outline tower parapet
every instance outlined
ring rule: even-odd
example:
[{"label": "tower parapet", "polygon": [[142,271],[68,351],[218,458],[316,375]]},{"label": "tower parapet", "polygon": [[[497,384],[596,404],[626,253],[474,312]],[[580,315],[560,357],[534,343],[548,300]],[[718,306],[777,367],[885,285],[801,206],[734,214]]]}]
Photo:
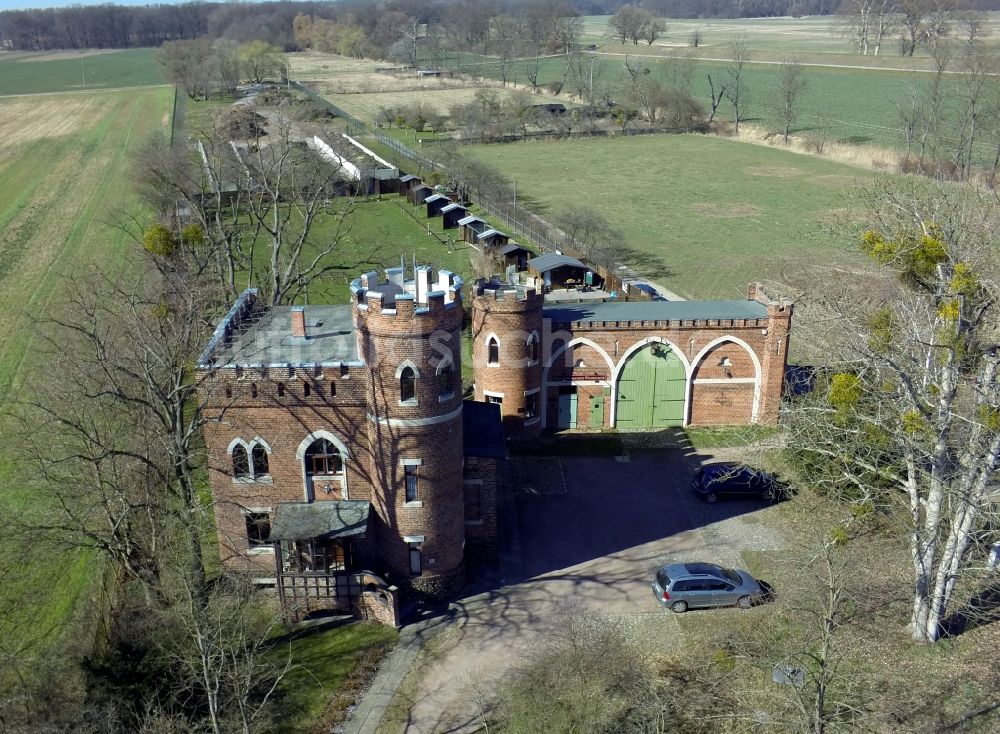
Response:
[{"label": "tower parapet", "polygon": [[784,379],[787,366],[787,357],[793,311],[793,303],[788,299],[776,300],[770,298],[759,283],[751,283],[748,288],[748,299],[762,304],[767,307],[768,324],[766,329],[762,363],[761,402],[758,413],[758,421],[771,425],[778,422]]},{"label": "tower parapet", "polygon": [[476,401],[500,402],[505,434],[513,440],[525,440],[537,436],[541,430],[541,380],[544,355],[543,344],[543,295],[533,288],[505,283],[495,278],[478,280],[474,287],[472,325]]}]

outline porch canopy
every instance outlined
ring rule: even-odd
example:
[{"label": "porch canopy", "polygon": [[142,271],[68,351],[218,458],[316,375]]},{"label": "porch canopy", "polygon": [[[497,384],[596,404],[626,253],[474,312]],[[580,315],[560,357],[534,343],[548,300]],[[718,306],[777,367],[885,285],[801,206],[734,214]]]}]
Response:
[{"label": "porch canopy", "polygon": [[273,516],[270,535],[271,540],[284,541],[314,539],[340,539],[365,537],[367,531],[371,502],[360,500],[341,500],[339,501],[321,501],[310,503],[283,503],[278,505]]}]

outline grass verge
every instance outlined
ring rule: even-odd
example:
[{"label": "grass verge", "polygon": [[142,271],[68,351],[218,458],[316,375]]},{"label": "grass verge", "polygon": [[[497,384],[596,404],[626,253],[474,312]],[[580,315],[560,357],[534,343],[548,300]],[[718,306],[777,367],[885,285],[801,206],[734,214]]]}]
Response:
[{"label": "grass verge", "polygon": [[350,707],[373,677],[379,663],[398,638],[398,633],[392,628],[367,622],[333,623],[305,627],[276,639],[269,656],[274,664],[281,666],[289,658],[294,665],[285,676],[276,692],[274,716],[282,731],[291,734],[311,734],[331,731],[346,719]]}]

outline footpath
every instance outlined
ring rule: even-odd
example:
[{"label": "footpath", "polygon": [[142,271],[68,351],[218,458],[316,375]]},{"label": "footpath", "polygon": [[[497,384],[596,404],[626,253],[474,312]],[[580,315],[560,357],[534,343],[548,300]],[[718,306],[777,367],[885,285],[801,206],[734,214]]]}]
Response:
[{"label": "footpath", "polygon": [[[379,667],[373,681],[348,719],[337,731],[346,734],[375,734],[388,707],[423,646],[431,638],[464,621],[466,616],[456,612],[455,605],[448,605],[447,611],[407,624],[402,628],[396,645]],[[505,465],[503,489],[498,499],[498,510],[501,529],[500,569],[517,573],[521,565],[521,548],[513,489],[513,472],[509,460]],[[487,586],[494,586],[498,580],[488,573],[480,581]],[[476,594],[479,589],[471,589],[470,594]]]}]

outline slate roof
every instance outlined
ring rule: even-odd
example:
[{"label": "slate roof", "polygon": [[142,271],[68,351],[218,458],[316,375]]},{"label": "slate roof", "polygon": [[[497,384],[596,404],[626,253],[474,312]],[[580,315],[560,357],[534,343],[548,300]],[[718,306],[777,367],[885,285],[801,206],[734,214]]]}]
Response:
[{"label": "slate roof", "polygon": [[407,174],[400,177],[400,183],[406,183],[413,180],[421,180],[416,176],[411,174]]},{"label": "slate roof", "polygon": [[270,536],[272,540],[290,540],[363,537],[367,531],[371,502],[362,500],[342,500],[340,501],[320,501],[309,503],[284,503],[277,505],[272,521]]},{"label": "slate roof", "polygon": [[723,301],[651,301],[603,302],[556,305],[544,308],[544,317],[558,323],[598,321],[690,320],[767,319],[767,306],[756,301],[744,300]]},{"label": "slate roof", "polygon": [[535,258],[530,259],[527,264],[529,268],[538,272],[542,273],[550,271],[559,267],[568,266],[585,269],[590,269],[580,261],[575,258],[565,255],[551,253],[547,253]]},{"label": "slate roof", "polygon": [[291,306],[273,306],[246,328],[234,334],[229,342],[217,345],[210,355],[216,367],[235,366],[275,366],[356,362],[359,358],[351,305],[311,305],[305,307],[306,338],[291,336]]},{"label": "slate roof", "polygon": [[466,456],[489,458],[505,458],[506,452],[501,416],[500,405],[467,400],[463,404],[463,430],[464,452]]}]

